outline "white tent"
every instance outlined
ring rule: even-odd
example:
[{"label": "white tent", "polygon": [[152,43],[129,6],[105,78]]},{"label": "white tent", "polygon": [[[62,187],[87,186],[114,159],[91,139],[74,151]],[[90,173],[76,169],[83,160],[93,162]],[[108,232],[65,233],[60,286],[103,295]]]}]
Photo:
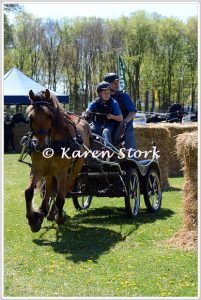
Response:
[{"label": "white tent", "polygon": [[[42,90],[45,90],[46,88],[28,77],[15,67],[14,66],[11,70],[4,75],[4,105],[11,104],[9,105],[14,104],[29,105],[30,103],[28,96],[29,90],[33,90],[35,94],[36,93]],[[57,96],[58,100],[62,103],[68,103],[69,101],[69,96],[52,91],[50,92],[52,92]]]}]

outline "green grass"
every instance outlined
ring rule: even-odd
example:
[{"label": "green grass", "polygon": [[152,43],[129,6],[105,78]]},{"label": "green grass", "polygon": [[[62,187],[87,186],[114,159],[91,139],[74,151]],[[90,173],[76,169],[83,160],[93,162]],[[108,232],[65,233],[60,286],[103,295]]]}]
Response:
[{"label": "green grass", "polygon": [[[108,296],[131,297],[166,297],[197,297],[197,251],[189,251],[169,247],[166,241],[173,236],[181,228],[182,220],[182,192],[183,178],[179,177],[169,179],[173,190],[163,193],[163,201],[161,210],[156,214],[150,214],[146,210],[142,199],[139,217],[135,220],[128,220],[125,214],[123,199],[94,199],[89,210],[82,212],[77,212],[68,198],[64,206],[68,216],[67,223],[59,228],[55,223],[44,221],[41,231],[37,233],[31,233],[25,215],[24,189],[28,186],[29,167],[18,162],[19,155],[5,155],[4,168],[5,186],[4,195],[4,296],[33,297],[51,297],[89,296],[104,297]],[[39,204],[39,196],[36,196],[36,204]]]}]

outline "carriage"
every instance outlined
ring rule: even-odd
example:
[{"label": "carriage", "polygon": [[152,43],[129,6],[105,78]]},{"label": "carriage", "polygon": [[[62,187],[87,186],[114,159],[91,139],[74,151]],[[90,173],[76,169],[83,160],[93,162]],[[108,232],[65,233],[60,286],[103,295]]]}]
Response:
[{"label": "carriage", "polygon": [[[29,94],[32,103],[28,109],[30,120],[30,125],[32,132],[27,134],[22,140],[23,147],[19,161],[27,164],[31,167],[31,171],[29,185],[25,191],[26,207],[26,216],[32,231],[36,232],[40,230],[44,217],[50,220],[55,220],[59,224],[65,223],[65,215],[63,209],[65,198],[71,198],[76,209],[83,210],[89,208],[94,197],[123,197],[125,202],[125,208],[128,217],[134,218],[138,215],[140,204],[140,198],[143,193],[146,208],[151,212],[157,212],[161,206],[162,196],[160,180],[160,170],[158,162],[156,158],[140,160],[130,156],[128,151],[122,147],[122,138],[125,128],[122,130],[121,125],[116,131],[116,141],[112,144],[103,140],[101,136],[91,133],[89,125],[87,121],[81,117],[64,111],[59,105],[58,100],[47,90],[42,93],[34,94],[31,90]],[[40,178],[42,178],[41,192],[42,202],[38,212],[34,209],[32,201],[37,183]],[[63,151],[62,145],[69,146],[71,153],[71,157],[62,157],[60,151],[48,158],[43,155],[49,149]],[[31,163],[27,162],[26,158],[29,153],[31,156]],[[76,152],[77,156],[73,156]]]},{"label": "carriage", "polygon": [[[156,158],[139,160],[137,159],[129,158],[128,152],[124,149],[120,155],[120,145],[113,146],[113,144],[105,145],[104,139],[100,136],[96,134],[93,134],[93,146],[96,151],[90,151],[87,147],[87,155],[83,166],[80,173],[77,178],[73,188],[70,192],[67,193],[66,198],[71,198],[73,202],[75,209],[80,210],[85,210],[89,208],[94,197],[124,198],[126,214],[129,218],[133,218],[137,216],[139,212],[141,195],[143,196],[145,204],[149,212],[156,212],[160,209],[162,200],[162,194],[160,180],[160,170],[158,162]],[[33,148],[37,140],[31,138],[33,134],[29,134],[22,139],[22,144],[25,146],[22,151],[19,161],[29,164],[25,160],[31,146]],[[44,178],[41,187],[41,198],[44,198],[46,191],[46,184]],[[52,205],[55,209],[55,197],[51,195],[50,200]],[[49,213],[48,219],[52,220],[52,215]]]},{"label": "carriage", "polygon": [[157,212],[161,206],[162,196],[160,180],[160,169],[156,158],[140,160],[129,158],[128,152],[124,149],[123,156],[120,155],[119,148],[112,145],[105,145],[103,138],[97,134],[93,134],[93,141],[95,149],[98,149],[100,156],[102,153],[104,157],[94,157],[90,154],[86,159],[86,160],[77,179],[72,191],[67,194],[67,198],[72,197],[73,203],[77,210],[84,210],[89,208],[94,197],[105,197],[116,198],[123,197],[124,199],[126,213],[128,217],[133,218],[137,216],[139,211],[141,194],[143,195],[146,206],[149,212]]}]

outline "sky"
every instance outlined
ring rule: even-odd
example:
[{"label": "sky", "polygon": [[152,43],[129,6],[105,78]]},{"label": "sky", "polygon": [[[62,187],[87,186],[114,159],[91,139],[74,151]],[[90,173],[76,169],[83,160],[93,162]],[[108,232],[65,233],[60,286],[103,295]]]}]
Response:
[{"label": "sky", "polygon": [[84,17],[94,16],[104,18],[117,18],[122,15],[129,16],[131,12],[134,12],[140,10],[144,10],[148,13],[152,13],[155,12],[163,16],[169,17],[173,16],[185,22],[189,17],[193,16],[197,16],[198,8],[197,3],[159,3],[155,2],[149,3],[130,3],[126,2],[120,3],[114,3],[110,2],[104,3],[56,3],[49,2],[35,3],[28,3],[22,2],[25,11],[30,13],[37,17],[46,18],[59,19],[63,17],[67,17],[86,16]]}]

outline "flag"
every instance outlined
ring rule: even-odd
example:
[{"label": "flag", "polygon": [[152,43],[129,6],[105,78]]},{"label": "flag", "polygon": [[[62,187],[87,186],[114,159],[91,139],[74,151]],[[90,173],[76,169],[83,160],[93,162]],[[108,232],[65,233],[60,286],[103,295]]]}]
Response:
[{"label": "flag", "polygon": [[119,56],[118,64],[119,72],[119,77],[120,89],[123,90],[126,86],[125,72],[126,68],[124,63],[121,57]]}]

